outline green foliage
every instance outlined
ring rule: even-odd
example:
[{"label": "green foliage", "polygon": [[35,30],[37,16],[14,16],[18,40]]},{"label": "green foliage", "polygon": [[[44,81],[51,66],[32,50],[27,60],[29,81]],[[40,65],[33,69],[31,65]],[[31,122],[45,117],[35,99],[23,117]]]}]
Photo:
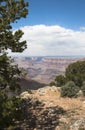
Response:
[{"label": "green foliage", "polygon": [[11,90],[19,90],[19,84],[18,79],[21,72],[18,67],[17,65],[12,65],[11,62],[12,64],[12,59],[10,58],[5,54],[4,54],[0,56],[0,88],[4,88],[4,89],[8,86],[9,86]]},{"label": "green foliage", "polygon": [[[80,87],[78,88],[81,89],[83,93],[84,97],[85,95],[85,81],[84,83],[85,79],[85,61],[77,61],[77,62],[70,64],[67,68],[65,73],[65,77],[62,75],[56,76],[55,81],[57,84],[57,86],[61,87],[62,85],[61,92],[61,96],[64,96],[62,97],[66,96],[71,97],[76,96],[76,93],[78,89],[76,88]],[[72,81],[74,82],[69,82]],[[76,87],[77,85],[78,87]]]},{"label": "green foliage", "polygon": [[21,41],[20,39],[22,38],[23,34],[24,33],[20,30],[18,30],[14,32],[12,30],[12,23],[18,22],[16,21],[22,18],[25,18],[28,13],[28,8],[27,10],[28,4],[28,3],[23,0],[0,0],[0,129],[5,129],[10,126],[14,124],[15,124],[16,121],[21,121],[22,119],[25,120],[22,117],[24,110],[22,112],[23,105],[24,107],[23,102],[21,99],[17,98],[14,96],[10,97],[8,94],[8,91],[13,91],[10,93],[19,92],[20,88],[19,82],[19,78],[21,74],[21,70],[17,67],[19,66],[13,64],[13,59],[7,55],[6,51],[9,49],[13,52],[23,52],[25,48],[26,50],[27,44],[26,46],[26,41]]},{"label": "green foliage", "polygon": [[0,2],[0,51],[2,52],[8,49],[11,49],[12,52],[21,52],[27,47],[26,45],[26,41],[20,41],[21,36],[22,38],[23,32],[20,30],[18,30],[13,33],[12,30],[12,28],[11,23],[16,22],[16,20],[20,19],[24,17],[26,17],[26,16],[28,12],[28,8],[27,10],[28,3],[24,2],[24,0],[4,0]]},{"label": "green foliage", "polygon": [[73,81],[71,81],[67,82],[64,86],[61,87],[61,96],[64,97],[68,97],[73,98],[71,97],[76,97],[79,90],[79,89],[75,84]]},{"label": "green foliage", "polygon": [[50,82],[49,86],[50,85],[51,86],[55,86],[56,84],[54,81]]},{"label": "green foliage", "polygon": [[24,103],[22,99],[21,101],[21,99],[16,97],[12,97],[8,98],[4,90],[0,90],[0,118],[1,116],[0,121],[0,128],[4,129],[5,128],[10,126],[10,125],[14,126],[12,125],[16,125],[15,121],[19,121],[24,120],[24,109],[23,105],[24,107],[23,103]]},{"label": "green foliage", "polygon": [[62,75],[58,75],[60,76],[56,76],[55,81],[58,87],[59,87],[63,86],[66,82],[66,78]]},{"label": "green foliage", "polygon": [[84,81],[82,86],[81,89],[83,93],[84,97],[85,95],[85,81]]},{"label": "green foliage", "polygon": [[81,87],[83,82],[85,79],[85,61],[79,61],[74,63],[69,65],[66,70],[65,75],[68,81],[70,81],[70,80],[75,82],[76,85]]}]

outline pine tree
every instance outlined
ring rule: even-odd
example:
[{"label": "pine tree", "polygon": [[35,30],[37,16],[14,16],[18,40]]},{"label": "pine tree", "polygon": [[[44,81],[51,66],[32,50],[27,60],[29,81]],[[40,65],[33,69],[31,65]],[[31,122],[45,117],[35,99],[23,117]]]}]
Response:
[{"label": "pine tree", "polygon": [[18,66],[13,64],[13,60],[12,58],[8,56],[7,50],[9,49],[13,52],[23,52],[25,48],[26,50],[27,44],[26,46],[26,41],[20,41],[23,35],[23,32],[20,30],[16,30],[18,31],[13,32],[12,27],[12,23],[16,23],[19,19],[23,18],[27,18],[26,17],[28,13],[28,2],[26,2],[23,0],[0,0],[0,129],[4,129],[10,126],[11,125],[15,125],[16,122],[19,121],[23,120],[23,111],[22,109],[24,105],[23,106],[23,101],[15,96],[9,96],[8,93],[10,90],[13,94],[16,90],[16,92],[19,92],[20,88],[19,81],[19,77],[21,73],[21,71],[18,67]]}]

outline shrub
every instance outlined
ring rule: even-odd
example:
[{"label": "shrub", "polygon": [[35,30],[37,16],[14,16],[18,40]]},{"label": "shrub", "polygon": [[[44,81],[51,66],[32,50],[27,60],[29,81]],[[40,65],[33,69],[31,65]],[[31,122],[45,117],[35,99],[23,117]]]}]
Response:
[{"label": "shrub", "polygon": [[77,86],[81,87],[85,79],[85,61],[77,61],[77,62],[70,64],[67,68],[65,74],[66,79],[69,81],[74,81],[74,82]]},{"label": "shrub", "polygon": [[65,85],[66,81],[66,78],[62,75],[58,75],[57,77],[56,75],[55,81],[58,87],[62,87],[60,86]]},{"label": "shrub", "polygon": [[82,86],[81,89],[83,93],[84,97],[85,95],[85,81],[84,81]]},{"label": "shrub", "polygon": [[75,84],[73,81],[70,81],[65,84],[65,85],[61,87],[61,96],[64,97],[71,97],[69,98],[73,97],[76,97],[79,90],[79,89]]},{"label": "shrub", "polygon": [[49,86],[50,85],[51,86],[55,86],[56,84],[54,81],[50,82]]}]

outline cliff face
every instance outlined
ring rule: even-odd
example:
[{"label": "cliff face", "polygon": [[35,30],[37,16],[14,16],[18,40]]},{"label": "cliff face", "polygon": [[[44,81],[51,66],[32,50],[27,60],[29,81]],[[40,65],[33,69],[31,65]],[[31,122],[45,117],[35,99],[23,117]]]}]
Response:
[{"label": "cliff face", "polygon": [[19,66],[20,67],[26,68],[25,69],[27,73],[27,78],[28,78],[41,82],[48,83],[55,79],[56,74],[57,75],[64,74],[65,72],[66,67],[70,64],[77,61],[77,60],[81,60],[83,59],[73,58],[59,58],[53,57],[55,58],[47,57],[26,57],[22,58],[15,58],[15,64],[16,62]]}]

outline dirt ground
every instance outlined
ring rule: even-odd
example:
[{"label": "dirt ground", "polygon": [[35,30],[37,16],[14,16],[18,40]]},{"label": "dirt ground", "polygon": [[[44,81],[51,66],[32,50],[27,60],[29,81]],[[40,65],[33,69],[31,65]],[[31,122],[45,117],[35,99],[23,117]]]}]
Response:
[{"label": "dirt ground", "polygon": [[[61,107],[66,110],[74,109],[78,108],[84,110],[85,113],[85,97],[81,96],[77,98],[71,98],[65,97],[67,98],[62,98],[60,95],[60,89],[59,88],[51,87],[53,88],[49,87],[45,87],[47,88],[42,88],[38,90],[35,92],[34,92],[33,96],[39,100],[45,103],[46,106],[57,106],[57,105]],[[83,111],[82,112],[84,115]]]},{"label": "dirt ground", "polygon": [[[58,106],[62,108],[66,111],[66,114],[60,117],[60,122],[61,122],[59,127],[58,127],[54,130],[80,130],[78,129],[70,129],[70,126],[76,122],[74,121],[81,120],[83,118],[85,118],[85,97],[82,96],[82,95],[76,98],[71,98],[65,97],[67,98],[62,98],[60,95],[60,88],[54,87],[56,86],[51,87],[47,86],[48,87],[41,88],[37,90],[32,91],[32,92],[33,93],[28,95],[32,97],[31,98],[37,99],[46,105],[43,106],[46,107],[53,107]],[[83,130],[85,130],[84,128]]]}]

